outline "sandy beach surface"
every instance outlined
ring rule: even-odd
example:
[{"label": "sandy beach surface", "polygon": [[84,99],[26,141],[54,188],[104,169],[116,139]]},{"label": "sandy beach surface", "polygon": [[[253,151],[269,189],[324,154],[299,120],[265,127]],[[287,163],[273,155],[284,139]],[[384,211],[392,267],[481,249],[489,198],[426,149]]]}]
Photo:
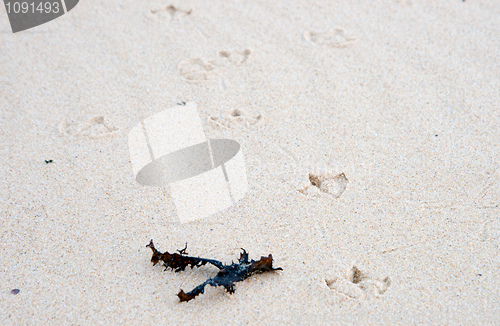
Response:
[{"label": "sandy beach surface", "polygon": [[[0,7],[0,325],[69,325],[338,324],[404,324],[492,325],[500,321],[500,2],[483,0],[294,1],[82,1],[65,15],[43,25],[13,35],[4,6]],[[249,187],[246,196],[231,207],[204,219],[180,224],[169,188],[138,185],[133,174],[127,139],[129,130],[141,120],[183,102],[196,102],[206,137],[236,139],[244,153]],[[245,247],[253,260],[272,253],[278,271],[256,275],[236,284],[234,295],[210,286],[195,301],[179,302],[177,292],[190,290],[218,272],[209,265],[175,273],[151,262],[150,238],[159,250],[173,252],[188,243],[187,253],[231,263]]]}]

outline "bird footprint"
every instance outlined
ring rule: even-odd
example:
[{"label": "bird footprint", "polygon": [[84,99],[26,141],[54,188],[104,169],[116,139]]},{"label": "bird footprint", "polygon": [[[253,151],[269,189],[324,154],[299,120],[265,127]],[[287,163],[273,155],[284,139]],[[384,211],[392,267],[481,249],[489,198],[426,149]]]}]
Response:
[{"label": "bird footprint", "polygon": [[322,33],[315,32],[311,31],[305,33],[304,36],[305,39],[311,42],[321,46],[325,46],[333,48],[345,48],[350,46],[357,42],[357,38],[347,35],[343,29],[335,29],[330,31]]},{"label": "bird footprint", "polygon": [[331,196],[335,198],[340,198],[345,191],[349,182],[347,178],[344,173],[336,174],[337,175],[327,172],[322,173],[309,173],[309,182],[303,187],[298,190],[305,195],[316,197],[325,194]]},{"label": "bird footprint", "polygon": [[379,297],[386,292],[391,284],[390,278],[386,277],[382,280],[370,277],[370,276],[363,272],[354,265],[347,274],[331,279],[326,279],[325,282],[329,288],[337,292],[353,299],[366,299],[370,297]]},{"label": "bird footprint", "polygon": [[240,125],[247,127],[251,126],[261,121],[262,121],[263,117],[261,112],[254,116],[247,115],[243,110],[235,109],[230,111],[226,116],[220,117],[208,116],[208,122],[212,125],[216,127],[229,129],[234,128]]},{"label": "bird footprint", "polygon": [[86,121],[74,122],[63,121],[59,124],[58,129],[61,134],[67,136],[88,137],[93,138],[97,138],[108,137],[118,133],[119,129],[117,128],[109,121],[102,116],[94,116]]}]

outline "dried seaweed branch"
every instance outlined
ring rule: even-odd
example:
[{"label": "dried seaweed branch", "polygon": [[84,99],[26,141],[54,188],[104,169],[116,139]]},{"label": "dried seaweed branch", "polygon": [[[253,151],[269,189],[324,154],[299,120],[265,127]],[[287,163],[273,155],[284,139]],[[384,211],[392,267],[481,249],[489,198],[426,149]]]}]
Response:
[{"label": "dried seaweed branch", "polygon": [[186,294],[182,289],[177,295],[181,302],[191,300],[200,294],[204,293],[205,286],[210,285],[215,287],[222,286],[231,294],[235,292],[234,283],[242,281],[256,273],[262,273],[277,270],[282,270],[282,268],[273,268],[272,264],[273,260],[271,253],[268,257],[263,256],[257,261],[248,259],[248,254],[244,248],[240,256],[239,261],[230,265],[225,265],[217,260],[194,257],[187,256],[186,250],[188,245],[177,253],[170,254],[169,252],[161,253],[154,247],[153,240],[146,246],[151,248],[153,252],[151,260],[155,266],[159,261],[163,261],[165,268],[171,268],[177,272],[184,270],[187,266],[198,267],[207,264],[212,264],[220,270],[215,277],[209,279]]},{"label": "dried seaweed branch", "polygon": [[149,247],[153,250],[153,255],[151,260],[155,266],[160,260],[164,262],[165,269],[171,268],[177,272],[185,270],[186,267],[191,266],[191,268],[195,267],[199,267],[208,263],[209,263],[220,269],[225,268],[221,262],[214,260],[195,257],[186,256],[187,242],[185,248],[177,251],[180,253],[175,253],[171,254],[167,252],[163,253],[159,252],[154,246],[152,239],[149,244],[145,247]]}]

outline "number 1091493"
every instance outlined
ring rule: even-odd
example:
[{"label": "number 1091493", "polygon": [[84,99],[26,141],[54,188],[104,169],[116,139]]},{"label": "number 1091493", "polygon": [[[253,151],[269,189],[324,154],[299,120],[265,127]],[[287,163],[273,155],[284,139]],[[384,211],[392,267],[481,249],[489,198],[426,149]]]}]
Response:
[{"label": "number 1091493", "polygon": [[58,14],[61,10],[59,2],[41,2],[37,3],[33,2],[5,2],[6,9],[8,14],[15,13],[13,14],[24,13],[44,13],[48,14],[51,13]]}]

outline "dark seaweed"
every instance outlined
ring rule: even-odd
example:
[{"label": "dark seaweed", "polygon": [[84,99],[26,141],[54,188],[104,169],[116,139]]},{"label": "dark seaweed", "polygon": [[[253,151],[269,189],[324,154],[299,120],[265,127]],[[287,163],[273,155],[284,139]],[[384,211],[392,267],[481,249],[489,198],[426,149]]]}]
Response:
[{"label": "dark seaweed", "polygon": [[261,273],[278,270],[282,270],[282,268],[272,268],[273,259],[271,253],[267,257],[263,256],[257,261],[248,259],[248,254],[244,248],[240,256],[238,262],[230,265],[225,265],[221,262],[216,260],[196,257],[187,256],[187,242],[185,248],[175,253],[171,254],[167,252],[161,254],[154,246],[152,239],[146,247],[152,248],[153,254],[151,260],[155,265],[161,261],[164,263],[165,269],[171,268],[177,272],[185,270],[186,267],[199,267],[207,264],[211,264],[219,269],[218,274],[214,277],[207,280],[187,293],[181,290],[177,295],[181,301],[190,301],[200,294],[204,293],[205,286],[210,285],[215,287],[222,286],[231,294],[235,292],[234,283],[242,281],[256,273]]}]

